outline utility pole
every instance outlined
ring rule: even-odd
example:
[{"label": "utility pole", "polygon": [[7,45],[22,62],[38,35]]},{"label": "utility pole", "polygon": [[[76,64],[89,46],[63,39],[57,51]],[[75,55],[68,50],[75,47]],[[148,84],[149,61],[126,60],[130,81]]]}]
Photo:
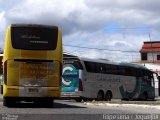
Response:
[{"label": "utility pole", "polygon": [[154,64],[154,57],[153,53],[152,44],[150,33],[148,33],[151,45],[151,49],[153,61]]}]

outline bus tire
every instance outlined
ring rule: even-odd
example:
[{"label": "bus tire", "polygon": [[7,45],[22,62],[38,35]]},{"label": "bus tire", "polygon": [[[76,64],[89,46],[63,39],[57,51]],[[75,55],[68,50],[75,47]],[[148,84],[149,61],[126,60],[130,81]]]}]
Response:
[{"label": "bus tire", "polygon": [[87,100],[87,98],[83,98],[83,102],[86,102]]},{"label": "bus tire", "polygon": [[107,101],[111,101],[112,97],[112,92],[111,91],[107,91],[105,95],[105,100]]},{"label": "bus tire", "polygon": [[47,99],[45,99],[44,102],[45,107],[51,108],[52,106],[53,108],[53,99],[49,98]]},{"label": "bus tire", "polygon": [[36,100],[34,101],[35,105],[39,107],[39,106],[46,107],[50,107],[48,108],[53,107],[53,99],[49,98],[44,98],[46,99],[41,98],[43,99]]},{"label": "bus tire", "polygon": [[97,94],[97,98],[96,99],[97,101],[101,101],[104,100],[104,93],[101,89]]},{"label": "bus tire", "polygon": [[13,99],[8,98],[4,97],[3,100],[3,106],[9,107],[14,106],[15,103]]},{"label": "bus tire", "polygon": [[131,99],[127,98],[122,98],[121,101],[129,101]]},{"label": "bus tire", "polygon": [[142,100],[148,100],[148,93],[146,92],[145,91],[142,95]]},{"label": "bus tire", "polygon": [[82,98],[76,98],[75,101],[77,102],[81,102],[82,100]]}]

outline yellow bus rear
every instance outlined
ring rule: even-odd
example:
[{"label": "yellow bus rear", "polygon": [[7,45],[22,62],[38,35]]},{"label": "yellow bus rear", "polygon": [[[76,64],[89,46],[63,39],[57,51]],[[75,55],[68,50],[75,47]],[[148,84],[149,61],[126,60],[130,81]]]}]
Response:
[{"label": "yellow bus rear", "polygon": [[62,56],[62,38],[61,31],[58,27],[54,26],[38,25],[15,24],[9,26],[6,34],[4,51],[3,64],[4,83],[3,86],[3,102],[6,107],[13,104],[17,101],[31,101],[46,104],[44,103],[52,104],[54,98],[60,97],[61,83]]}]

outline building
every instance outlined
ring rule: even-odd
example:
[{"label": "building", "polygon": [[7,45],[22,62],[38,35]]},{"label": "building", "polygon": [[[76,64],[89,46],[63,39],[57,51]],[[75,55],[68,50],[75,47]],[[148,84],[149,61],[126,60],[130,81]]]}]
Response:
[{"label": "building", "polygon": [[137,62],[140,63],[145,66],[149,66],[147,67],[152,70],[158,74],[160,77],[160,41],[155,41],[151,42],[144,42],[144,43],[140,51],[141,57],[141,61]]},{"label": "building", "polygon": [[144,65],[144,66],[153,71],[157,73],[158,74],[158,78],[155,82],[155,92],[156,96],[160,96],[160,81],[159,83],[160,77],[160,41],[153,41],[149,42],[144,42],[144,43],[140,51],[141,57],[141,61],[138,62],[138,64]]},{"label": "building", "polygon": [[140,51],[141,55],[141,61],[145,63],[156,63],[160,64],[160,41],[155,41],[151,42],[144,42],[144,43]]}]

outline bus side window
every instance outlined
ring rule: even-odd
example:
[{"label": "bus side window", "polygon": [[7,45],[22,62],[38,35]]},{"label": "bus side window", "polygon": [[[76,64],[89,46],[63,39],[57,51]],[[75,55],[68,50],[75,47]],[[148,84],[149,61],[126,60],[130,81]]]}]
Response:
[{"label": "bus side window", "polygon": [[94,62],[92,62],[84,61],[85,66],[88,73],[89,72],[96,73],[96,66]]}]

